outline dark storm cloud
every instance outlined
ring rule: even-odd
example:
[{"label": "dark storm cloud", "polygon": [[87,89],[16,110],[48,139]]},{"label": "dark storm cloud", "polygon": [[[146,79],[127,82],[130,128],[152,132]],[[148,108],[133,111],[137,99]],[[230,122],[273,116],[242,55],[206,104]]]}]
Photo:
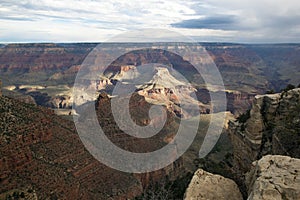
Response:
[{"label": "dark storm cloud", "polygon": [[179,28],[198,29],[212,29],[231,30],[235,30],[236,28],[236,24],[237,22],[234,16],[229,16],[223,15],[225,16],[210,16],[202,18],[196,19],[184,20],[180,22],[172,24],[170,24],[174,27]]}]

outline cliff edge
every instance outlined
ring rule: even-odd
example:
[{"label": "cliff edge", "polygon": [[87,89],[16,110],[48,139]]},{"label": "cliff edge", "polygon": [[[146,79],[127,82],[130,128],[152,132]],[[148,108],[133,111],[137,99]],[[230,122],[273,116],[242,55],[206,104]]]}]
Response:
[{"label": "cliff edge", "polygon": [[264,155],[273,154],[285,155],[298,158],[300,157],[300,149],[298,148],[300,144],[300,115],[299,117],[300,109],[300,87],[292,90],[287,91],[277,94],[259,95],[255,97],[251,110],[241,116],[235,121],[230,121],[228,130],[233,146],[234,165],[236,169],[235,170],[242,173],[249,171],[252,162],[259,159]]}]

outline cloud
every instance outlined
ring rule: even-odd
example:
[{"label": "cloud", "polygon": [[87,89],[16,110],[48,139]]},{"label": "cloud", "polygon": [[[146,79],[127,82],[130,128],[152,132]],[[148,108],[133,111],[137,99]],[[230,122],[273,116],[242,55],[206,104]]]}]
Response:
[{"label": "cloud", "polygon": [[105,41],[109,38],[125,31],[147,28],[164,28],[179,32],[202,41],[235,42],[300,42],[300,5],[297,0],[246,0],[242,1],[238,0],[228,0],[224,1],[216,0],[150,0],[146,1],[132,0],[129,1],[117,0],[23,0],[1,0],[0,3],[0,42],[53,41],[53,42],[68,41]]},{"label": "cloud", "polygon": [[2,20],[15,21],[35,21],[33,19],[25,17],[17,16],[9,16],[11,17],[2,16],[1,18]]},{"label": "cloud", "polygon": [[173,27],[180,28],[199,29],[215,29],[228,30],[232,30],[236,29],[235,24],[236,24],[236,20],[234,16],[229,15],[229,16],[223,15],[225,16],[208,16],[203,18],[195,19],[184,20],[180,22],[171,24]]},{"label": "cloud", "polygon": [[[202,16],[188,20],[185,20],[172,24],[172,26],[183,29],[189,28],[190,29],[200,29],[222,30],[227,33],[231,30],[231,36],[227,37],[222,37],[222,35],[214,37],[214,39],[223,38],[227,41],[232,42],[252,42],[256,43],[275,42],[273,43],[282,42],[300,42],[300,16],[299,12],[300,8],[300,3],[296,0],[288,0],[284,1],[276,0],[246,0],[242,1],[238,0],[228,0],[224,1],[214,0],[205,0],[200,3],[196,3],[193,5],[196,15]],[[203,38],[196,35],[197,38]]]}]

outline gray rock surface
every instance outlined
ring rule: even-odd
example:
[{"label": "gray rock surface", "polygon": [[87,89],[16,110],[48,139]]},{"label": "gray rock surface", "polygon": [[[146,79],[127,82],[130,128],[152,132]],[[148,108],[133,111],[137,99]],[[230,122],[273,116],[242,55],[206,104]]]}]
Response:
[{"label": "gray rock surface", "polygon": [[246,185],[248,189],[248,200],[296,200],[300,199],[300,159],[293,158],[286,156],[272,155],[268,155],[257,161],[253,162],[252,170],[246,175]]}]

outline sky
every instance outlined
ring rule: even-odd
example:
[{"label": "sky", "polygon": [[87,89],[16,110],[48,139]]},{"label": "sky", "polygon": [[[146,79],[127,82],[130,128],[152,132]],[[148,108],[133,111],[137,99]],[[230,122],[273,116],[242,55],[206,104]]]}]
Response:
[{"label": "sky", "polygon": [[[37,42],[104,42],[109,41],[120,34],[125,34],[129,31],[148,29],[161,29],[175,32],[191,38],[199,42],[225,42],[248,43],[300,43],[300,0],[184,0],[126,0],[9,0],[0,0],[0,43]],[[152,35],[160,33],[155,30]]]}]

